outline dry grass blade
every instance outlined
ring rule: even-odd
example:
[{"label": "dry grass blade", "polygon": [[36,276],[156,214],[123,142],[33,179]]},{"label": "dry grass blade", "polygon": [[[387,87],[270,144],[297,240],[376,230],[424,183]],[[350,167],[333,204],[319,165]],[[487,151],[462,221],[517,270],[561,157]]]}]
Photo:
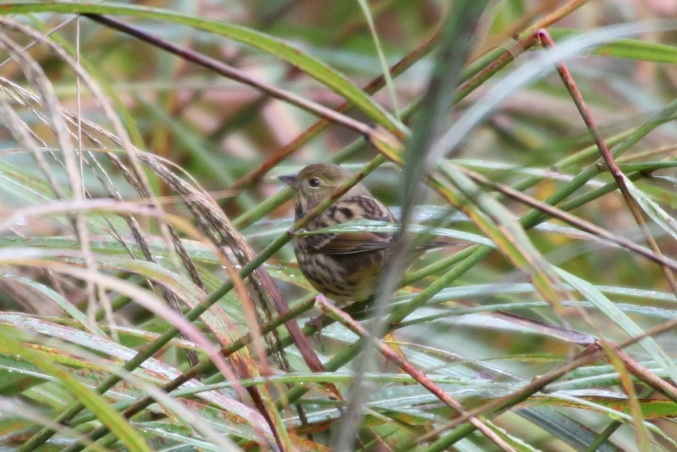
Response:
[{"label": "dry grass blade", "polygon": [[[677,52],[673,22],[657,19],[677,14],[669,2],[645,2],[635,8],[608,8],[610,3],[573,0],[489,2],[367,2],[154,2],[152,7],[123,2],[0,2],[0,421],[5,428],[0,443],[11,449],[116,450],[204,449],[341,450],[556,449],[677,449],[675,367],[676,176],[674,87]],[[427,252],[405,270],[394,264],[378,306],[347,306],[344,313],[320,302],[333,316],[320,331],[303,324],[312,313],[314,293],[288,243],[294,234],[393,234],[399,223],[346,223],[308,232],[305,226],[359,182],[387,206],[413,236],[469,243]],[[315,162],[340,162],[354,177],[297,221],[277,177]]]}]

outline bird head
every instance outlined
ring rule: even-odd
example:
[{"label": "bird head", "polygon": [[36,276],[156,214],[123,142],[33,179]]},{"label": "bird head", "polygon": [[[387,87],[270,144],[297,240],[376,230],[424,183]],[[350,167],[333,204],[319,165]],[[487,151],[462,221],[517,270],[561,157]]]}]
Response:
[{"label": "bird head", "polygon": [[[296,204],[301,206],[303,210],[311,209],[329,196],[338,188],[352,178],[352,175],[344,169],[334,164],[320,163],[308,165],[304,168],[296,175],[292,175],[280,176],[279,178],[293,189],[295,193]],[[358,184],[359,189],[362,187]]]}]

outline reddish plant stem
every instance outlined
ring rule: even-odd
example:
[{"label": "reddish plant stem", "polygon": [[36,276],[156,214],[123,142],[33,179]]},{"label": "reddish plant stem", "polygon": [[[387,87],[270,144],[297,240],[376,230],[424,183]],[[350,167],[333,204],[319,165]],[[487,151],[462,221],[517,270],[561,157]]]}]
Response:
[{"label": "reddish plant stem", "polygon": [[[587,105],[584,100],[567,67],[562,63],[558,63],[556,67],[562,81],[569,92],[586,126],[591,134],[610,173],[616,182],[623,197],[630,211],[643,234],[649,246],[656,256],[664,257],[650,231],[643,216],[641,209],[631,194],[628,185],[628,180],[618,165],[612,153],[600,133]],[[548,32],[544,29],[538,29],[529,39],[537,39],[545,48],[550,49],[554,48],[555,44]],[[659,261],[658,262],[673,293],[677,293],[677,281],[669,268]]]}]

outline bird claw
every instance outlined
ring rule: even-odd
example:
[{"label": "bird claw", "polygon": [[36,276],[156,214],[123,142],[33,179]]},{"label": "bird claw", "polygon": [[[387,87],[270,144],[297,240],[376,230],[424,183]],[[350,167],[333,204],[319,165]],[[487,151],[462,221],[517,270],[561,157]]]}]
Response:
[{"label": "bird claw", "polygon": [[309,327],[315,329],[317,334],[321,334],[322,329],[326,326],[325,324],[329,318],[325,314],[321,314],[309,320],[305,323],[305,327]]},{"label": "bird claw", "polygon": [[[325,322],[330,319],[326,314],[321,314],[309,320],[305,323],[305,327],[311,327],[315,329],[319,334],[325,325]],[[327,298],[321,293],[315,296],[315,306],[317,307],[318,301],[328,302]]]},{"label": "bird claw", "polygon": [[311,335],[312,340],[324,351],[324,345],[322,341],[322,335],[321,335],[325,320],[327,319],[327,315],[321,314],[309,320],[305,323],[305,327],[309,327],[315,329],[314,334]]},{"label": "bird claw", "polygon": [[[303,327],[311,328],[315,330],[313,335],[316,339],[319,345],[323,347],[321,339],[321,335],[323,328],[331,324],[332,319],[325,314],[321,314],[312,318],[305,323]],[[317,303],[317,299],[327,300],[325,296],[321,294],[318,294],[315,299]]]}]

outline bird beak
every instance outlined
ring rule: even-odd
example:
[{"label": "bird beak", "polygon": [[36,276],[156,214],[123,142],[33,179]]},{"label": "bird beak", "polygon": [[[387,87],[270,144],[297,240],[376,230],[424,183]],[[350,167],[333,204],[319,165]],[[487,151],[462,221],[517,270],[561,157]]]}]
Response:
[{"label": "bird beak", "polygon": [[298,188],[299,186],[297,178],[295,175],[282,175],[284,176],[279,176],[279,179],[286,184],[293,188]]}]

